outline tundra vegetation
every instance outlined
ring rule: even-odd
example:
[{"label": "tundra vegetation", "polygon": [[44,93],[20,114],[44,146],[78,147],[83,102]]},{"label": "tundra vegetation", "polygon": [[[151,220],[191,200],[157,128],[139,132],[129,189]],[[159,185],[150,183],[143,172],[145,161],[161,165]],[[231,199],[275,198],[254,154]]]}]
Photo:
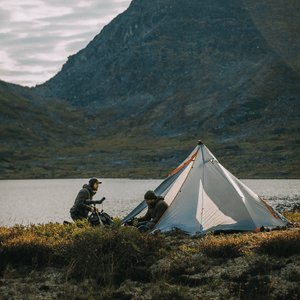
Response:
[{"label": "tundra vegetation", "polygon": [[300,299],[300,290],[299,286],[300,274],[299,252],[300,246],[300,232],[298,226],[300,219],[300,213],[296,211],[283,214],[293,223],[289,227],[278,230],[216,235],[212,233],[202,237],[188,236],[177,230],[171,233],[141,234],[134,228],[127,226],[121,226],[121,221],[117,218],[111,228],[91,227],[85,222],[64,225],[53,223],[23,226],[0,227],[0,299],[79,299],[224,299]]}]

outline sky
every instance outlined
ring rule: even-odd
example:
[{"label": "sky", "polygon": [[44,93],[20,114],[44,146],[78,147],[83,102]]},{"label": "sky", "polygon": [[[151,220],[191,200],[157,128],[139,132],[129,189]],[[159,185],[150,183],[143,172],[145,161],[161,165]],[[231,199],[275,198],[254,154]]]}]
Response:
[{"label": "sky", "polygon": [[0,80],[24,86],[33,86],[43,83],[51,78],[59,72],[69,56],[75,54],[86,46],[102,29],[106,25],[119,14],[126,10],[129,6],[132,0],[0,0]]}]

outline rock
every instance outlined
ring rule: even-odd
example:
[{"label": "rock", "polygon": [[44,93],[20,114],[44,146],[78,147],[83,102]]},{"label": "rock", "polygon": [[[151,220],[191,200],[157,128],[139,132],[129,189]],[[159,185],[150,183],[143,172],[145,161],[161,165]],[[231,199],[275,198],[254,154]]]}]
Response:
[{"label": "rock", "polygon": [[[166,0],[157,2],[134,0],[126,11],[113,20],[83,49],[69,57],[59,73],[44,84],[36,87],[34,91],[62,99],[75,106],[100,109],[107,120],[124,119],[130,118],[136,127],[139,122],[152,124],[151,129],[157,135],[172,136],[196,130],[205,123],[207,130],[223,132],[235,128],[242,128],[250,133],[253,129],[251,124],[259,120],[258,125],[265,122],[274,123],[284,120],[291,121],[298,117],[300,109],[298,87],[300,67],[296,68],[294,63],[290,66],[287,61],[295,62],[300,49],[294,42],[299,35],[292,37],[288,34],[292,29],[289,20],[292,11],[296,20],[299,16],[296,4],[291,1],[265,5],[256,0],[249,2],[221,0],[211,2],[192,0],[187,4],[185,0],[176,0],[176,4],[172,5]],[[263,21],[266,17],[257,6],[268,11],[268,17],[273,18],[279,13],[282,24],[275,29]],[[122,112],[117,116],[110,118],[104,113],[122,107]],[[272,129],[273,134],[290,134],[288,127]],[[293,45],[294,52],[277,50],[285,47],[287,38]],[[239,145],[231,145],[226,148],[234,152],[243,150]],[[131,115],[140,116],[132,119]],[[267,30],[268,35],[261,34]]]}]

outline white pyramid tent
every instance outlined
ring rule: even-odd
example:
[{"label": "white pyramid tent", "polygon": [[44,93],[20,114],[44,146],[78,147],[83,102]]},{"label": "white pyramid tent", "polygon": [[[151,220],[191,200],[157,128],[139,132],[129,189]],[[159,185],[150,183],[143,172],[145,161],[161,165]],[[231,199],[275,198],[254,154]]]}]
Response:
[{"label": "white pyramid tent", "polygon": [[[200,140],[199,143],[186,160],[180,165],[155,189],[155,193],[164,197],[169,207],[152,231],[158,230],[165,232],[171,231],[175,228],[179,228],[184,232],[188,234],[200,233],[205,234],[211,231],[254,231],[262,226],[267,227],[285,226],[289,221],[282,216],[222,166],[203,143]],[[147,207],[144,200],[126,217],[121,221],[124,223],[144,211]]]}]

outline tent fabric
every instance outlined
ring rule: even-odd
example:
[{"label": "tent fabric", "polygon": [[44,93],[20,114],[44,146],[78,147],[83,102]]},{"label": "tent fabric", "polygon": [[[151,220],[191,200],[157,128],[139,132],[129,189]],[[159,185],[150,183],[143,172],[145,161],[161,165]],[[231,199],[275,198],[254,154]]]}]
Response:
[{"label": "tent fabric", "polygon": [[[156,195],[160,195],[164,197],[172,187],[177,180],[180,175],[185,171],[186,167],[185,165],[185,167],[178,170],[178,172],[168,176],[154,191]],[[148,207],[144,199],[138,206],[134,209],[122,220],[122,224],[126,223],[128,221],[139,214]]]},{"label": "tent fabric", "polygon": [[[169,206],[165,213],[153,229],[163,232],[171,231],[175,228],[179,228],[184,232],[188,234],[192,234],[196,233],[205,234],[212,231],[220,230],[225,231],[229,230],[246,231],[253,231],[261,226],[270,227],[283,226],[290,222],[279,214],[275,209],[271,207],[239,180],[223,167],[205,145],[200,142],[192,152],[155,190],[155,194],[164,196],[165,200]],[[143,211],[147,206],[145,200],[126,217],[121,221],[124,223]]]}]

